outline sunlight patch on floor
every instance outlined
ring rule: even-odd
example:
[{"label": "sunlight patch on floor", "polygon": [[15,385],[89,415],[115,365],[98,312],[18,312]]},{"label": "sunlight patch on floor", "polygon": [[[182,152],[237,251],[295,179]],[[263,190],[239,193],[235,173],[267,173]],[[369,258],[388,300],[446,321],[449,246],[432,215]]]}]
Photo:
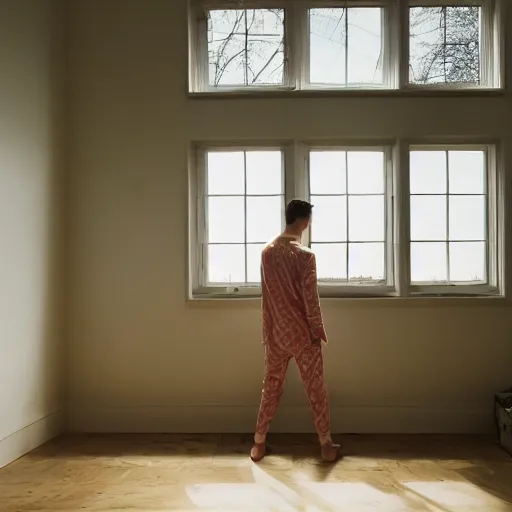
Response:
[{"label": "sunlight patch on floor", "polygon": [[267,486],[255,483],[251,484],[229,484],[200,484],[187,486],[186,491],[188,497],[196,507],[203,509],[220,509],[224,511],[257,511],[262,512],[267,511],[278,510],[284,512],[297,512],[297,506],[288,502],[286,498]]},{"label": "sunlight patch on floor", "polygon": [[278,493],[290,503],[300,505],[302,500],[301,496],[287,485],[260,468],[257,465],[253,464],[251,468],[255,483],[268,486],[271,489]]},{"label": "sunlight patch on floor", "polygon": [[446,507],[451,511],[474,511],[497,510],[510,511],[510,505],[507,505],[497,498],[480,488],[468,482],[446,481],[438,481],[436,482],[409,482],[401,484],[406,488],[434,503],[440,507]]},{"label": "sunlight patch on floor", "polygon": [[394,512],[410,512],[410,503],[399,496],[383,492],[368,484],[364,483],[322,483],[304,482],[303,484],[306,490],[316,495],[329,505],[333,507],[337,510],[351,510],[359,512],[366,511],[379,510]]}]

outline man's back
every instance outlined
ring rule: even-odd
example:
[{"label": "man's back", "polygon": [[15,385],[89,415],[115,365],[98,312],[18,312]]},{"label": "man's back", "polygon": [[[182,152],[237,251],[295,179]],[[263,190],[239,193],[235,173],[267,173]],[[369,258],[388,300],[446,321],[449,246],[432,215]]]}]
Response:
[{"label": "man's back", "polygon": [[[301,245],[296,237],[281,235],[267,245],[262,254],[262,299],[263,321],[263,342],[284,346],[303,345],[311,342],[314,335],[310,325],[312,308],[318,307],[318,312],[314,312],[313,316],[320,315],[320,325],[322,324],[316,287],[316,268],[314,255],[308,248]],[[319,338],[326,337],[322,327]]]}]

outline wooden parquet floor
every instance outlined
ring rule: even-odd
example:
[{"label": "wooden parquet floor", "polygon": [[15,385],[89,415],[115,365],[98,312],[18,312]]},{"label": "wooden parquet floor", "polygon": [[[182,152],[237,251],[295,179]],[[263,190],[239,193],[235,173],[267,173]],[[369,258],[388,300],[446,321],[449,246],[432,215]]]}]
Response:
[{"label": "wooden parquet floor", "polygon": [[409,511],[448,512],[512,512],[512,459],[487,437],[408,436],[344,436],[345,457],[333,466],[318,462],[318,451],[314,436],[281,435],[270,438],[273,453],[256,466],[247,457],[252,436],[228,435],[111,435],[64,437],[42,447],[0,471],[0,512],[109,511],[138,512],[197,511],[281,511],[400,512]]}]

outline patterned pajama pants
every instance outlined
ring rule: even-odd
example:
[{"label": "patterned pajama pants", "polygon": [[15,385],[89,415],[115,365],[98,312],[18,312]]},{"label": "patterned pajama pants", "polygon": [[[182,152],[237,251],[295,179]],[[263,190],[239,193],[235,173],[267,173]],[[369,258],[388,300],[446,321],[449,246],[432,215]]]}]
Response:
[{"label": "patterned pajama pants", "polygon": [[257,436],[266,436],[270,423],[275,416],[284,387],[285,378],[289,362],[292,357],[295,359],[303,382],[313,415],[315,426],[320,439],[327,438],[330,434],[330,412],[328,395],[324,377],[323,360],[323,352],[320,344],[310,344],[295,350],[286,349],[268,344],[265,348],[265,375],[259,412],[257,421],[256,432]]}]

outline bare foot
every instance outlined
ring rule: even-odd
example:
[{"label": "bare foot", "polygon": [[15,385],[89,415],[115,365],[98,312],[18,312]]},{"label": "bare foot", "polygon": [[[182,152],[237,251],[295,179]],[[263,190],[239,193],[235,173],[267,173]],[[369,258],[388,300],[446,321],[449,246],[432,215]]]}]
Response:
[{"label": "bare foot", "polygon": [[266,443],[264,442],[262,443],[254,443],[253,447],[251,449],[250,456],[253,462],[257,462],[261,461],[264,457],[266,452]]},{"label": "bare foot", "polygon": [[330,463],[334,462],[338,460],[340,456],[341,445],[335,444],[332,441],[321,445],[321,456],[323,461]]}]

